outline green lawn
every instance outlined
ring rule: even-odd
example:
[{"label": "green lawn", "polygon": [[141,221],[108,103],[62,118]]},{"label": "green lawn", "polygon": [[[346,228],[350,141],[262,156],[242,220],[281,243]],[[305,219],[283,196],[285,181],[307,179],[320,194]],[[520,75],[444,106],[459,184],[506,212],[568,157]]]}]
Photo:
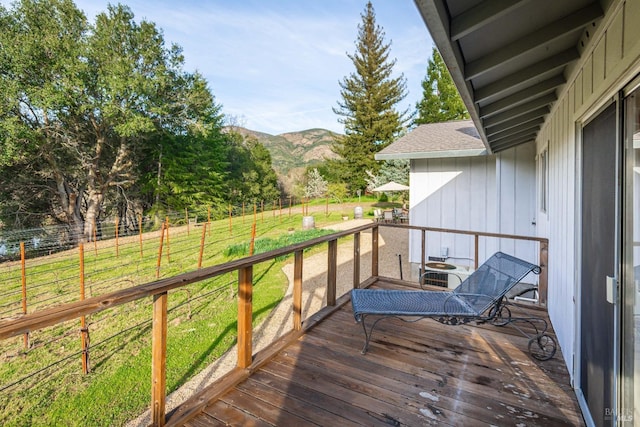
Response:
[{"label": "green lawn", "polygon": [[[0,342],[0,418],[5,426],[45,425],[86,426],[122,425],[147,408],[150,400],[150,347],[151,299],[143,299],[89,316],[91,374],[83,375],[81,369],[79,321],[72,321],[32,333],[30,350],[24,351],[22,336]],[[167,391],[171,392],[227,351],[236,341],[237,306],[236,302],[237,274],[229,274],[187,286],[169,293]],[[99,243],[96,251],[91,242],[85,246],[86,297],[93,296],[155,280],[159,238],[148,232],[143,238],[143,258],[136,236],[120,240],[117,258],[113,241]],[[77,249],[27,262],[28,312],[79,299],[79,257]],[[210,266],[241,257],[248,246],[253,214],[234,219],[231,234],[228,220],[215,221],[205,235],[203,266]],[[268,250],[311,238],[318,234],[299,234],[302,223],[301,210],[288,216],[288,210],[283,209],[283,214],[267,212],[256,215],[257,234],[256,251]],[[290,260],[278,259],[254,266],[254,324],[259,323],[281,300],[288,285],[281,267]],[[185,226],[170,228],[169,262],[164,244],[160,277],[167,277],[196,269],[202,235],[202,226],[191,226],[188,235]],[[20,265],[0,265],[0,310],[20,312]],[[341,221],[343,213],[353,217],[353,208],[332,206],[329,216],[322,211],[313,214],[317,229]],[[363,202],[365,217],[371,212],[370,203]]]}]

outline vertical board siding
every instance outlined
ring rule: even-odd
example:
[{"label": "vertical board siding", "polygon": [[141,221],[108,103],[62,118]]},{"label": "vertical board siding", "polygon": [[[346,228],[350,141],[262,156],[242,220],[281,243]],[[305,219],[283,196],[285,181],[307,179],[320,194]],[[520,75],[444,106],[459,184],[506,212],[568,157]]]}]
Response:
[{"label": "vertical board siding", "polygon": [[548,117],[536,140],[538,153],[548,143],[549,187],[549,204],[546,217],[547,223],[545,227],[539,227],[538,232],[549,233],[538,236],[549,238],[549,268],[548,311],[556,332],[569,371],[573,373],[574,340],[577,328],[575,302],[579,262],[577,248],[579,241],[577,215],[581,208],[575,194],[580,189],[579,176],[579,163],[580,123],[585,120],[627,83],[634,74],[640,72],[640,26],[638,22],[640,15],[640,0],[629,0],[621,3],[613,3],[602,22],[607,27],[598,29],[584,53],[584,59],[568,78],[567,86]]},{"label": "vertical board siding", "polygon": [[[487,172],[495,168],[493,155],[468,158],[445,158],[412,160],[410,180],[411,184],[410,197],[412,216],[412,224],[429,227],[466,230],[472,229],[487,232],[487,217],[493,213],[487,210],[489,193],[494,191],[494,187],[486,188],[494,181]],[[461,258],[462,262],[452,259],[454,263],[466,264],[471,261],[463,258],[471,258],[474,251],[472,239],[466,236],[427,232],[426,256],[440,256],[441,248],[448,247],[450,257]],[[413,231],[410,235],[410,263],[420,263],[421,247],[421,234]]]},{"label": "vertical board siding", "polygon": [[624,8],[623,37],[622,43],[623,49],[623,57],[633,56],[633,51],[640,40],[640,25],[638,25],[638,18],[640,15],[640,1],[636,0],[625,2]]},{"label": "vertical board siding", "polygon": [[606,34],[597,44],[594,51],[593,56],[593,88],[597,88],[601,86],[605,79],[605,63],[606,49],[605,51],[606,43]]},{"label": "vertical board siding", "polygon": [[589,55],[583,67],[582,71],[583,79],[583,102],[591,96],[593,87],[593,56]]},{"label": "vertical board siding", "polygon": [[[483,156],[459,158],[445,158],[412,160],[410,180],[411,222],[415,225],[440,228],[534,236],[531,222],[535,213],[535,164],[534,156],[535,150],[534,144],[527,144],[494,156]],[[440,256],[443,246],[449,249],[450,263],[472,266],[475,253],[473,236],[427,232],[426,256]],[[480,263],[499,249],[537,262],[537,245],[528,242],[516,243],[508,240],[481,238],[479,249]],[[421,263],[421,234],[413,231],[410,235],[410,263]]]},{"label": "vertical board siding", "polygon": [[[471,217],[474,216],[470,214],[473,210],[471,202],[473,189],[471,185],[471,177],[473,169],[470,158],[458,158],[453,160],[455,160],[456,170],[469,171],[458,176],[455,182],[455,194],[456,204],[454,212],[456,217],[455,222],[457,229],[471,230]],[[469,236],[455,235],[451,235],[450,238],[451,243],[449,256],[462,259],[466,258],[470,258],[469,251],[474,246],[470,244]],[[457,263],[458,259],[453,259],[453,263]]]},{"label": "vertical board siding", "polygon": [[[616,14],[612,26],[607,30],[605,60],[605,76],[609,76],[615,66],[620,60],[622,58],[623,40],[622,36],[623,34],[623,27],[624,9],[620,9]],[[640,17],[640,15],[636,16]]]}]

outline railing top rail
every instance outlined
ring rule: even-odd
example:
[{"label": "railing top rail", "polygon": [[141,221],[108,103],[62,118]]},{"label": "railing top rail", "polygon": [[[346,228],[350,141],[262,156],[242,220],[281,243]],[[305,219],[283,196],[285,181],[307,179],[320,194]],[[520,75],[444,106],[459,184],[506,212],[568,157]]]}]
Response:
[{"label": "railing top rail", "polygon": [[164,293],[183,286],[235,271],[282,256],[287,255],[327,242],[368,230],[378,226],[393,227],[440,232],[535,241],[548,243],[546,238],[502,234],[415,226],[404,224],[382,224],[372,223],[319,237],[300,243],[277,249],[221,264],[174,276],[106,294],[34,312],[16,319],[0,321],[0,340],[26,333],[62,322],[74,319],[143,298]]},{"label": "railing top rail", "polygon": [[548,243],[548,239],[543,237],[529,236],[507,234],[486,232],[463,230],[418,226],[406,224],[383,224],[385,223],[379,225],[390,227],[405,228],[407,229],[422,230],[433,232],[437,232],[458,234],[467,235],[477,235],[483,237],[502,238],[509,239],[533,241],[544,243]]},{"label": "railing top rail", "polygon": [[34,312],[16,319],[0,321],[0,340],[12,337],[38,329],[121,305],[142,298],[160,294],[186,285],[208,279],[244,268],[315,246],[319,244],[364,231],[373,228],[376,224],[369,224],[319,237],[307,241],[221,264],[174,276],[94,297]]}]

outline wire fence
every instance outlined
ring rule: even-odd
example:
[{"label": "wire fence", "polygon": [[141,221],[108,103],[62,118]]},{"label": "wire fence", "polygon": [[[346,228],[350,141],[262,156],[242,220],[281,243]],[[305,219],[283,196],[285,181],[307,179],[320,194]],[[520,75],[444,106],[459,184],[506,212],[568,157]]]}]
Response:
[{"label": "wire fence", "polygon": [[[212,209],[201,209],[199,215],[188,212],[168,212],[161,217],[140,216],[136,227],[124,226],[116,221],[102,221],[91,239],[71,245],[68,227],[50,227],[27,230],[0,230],[0,293],[0,321],[7,321],[46,308],[103,294],[225,262],[246,253],[229,250],[238,245],[247,245],[252,252],[256,239],[276,238],[284,232],[297,230],[306,224],[304,219],[314,215],[318,224],[336,222],[355,215],[353,204],[330,204],[328,200],[295,204],[289,199],[283,201],[227,206],[225,217],[212,215]],[[116,308],[106,310],[81,319],[81,324],[70,322],[0,342],[0,353],[4,362],[0,367],[0,395],[9,390],[17,400],[34,385],[42,385],[64,371],[69,375],[105,367],[125,347],[135,342],[138,347],[149,337],[150,305],[143,301],[136,301]],[[200,318],[199,322],[207,322],[219,310],[210,306],[224,304],[235,295],[237,278],[230,274],[186,286],[171,294],[169,312],[171,321],[188,322]],[[76,358],[82,360],[82,364],[68,362]]]}]

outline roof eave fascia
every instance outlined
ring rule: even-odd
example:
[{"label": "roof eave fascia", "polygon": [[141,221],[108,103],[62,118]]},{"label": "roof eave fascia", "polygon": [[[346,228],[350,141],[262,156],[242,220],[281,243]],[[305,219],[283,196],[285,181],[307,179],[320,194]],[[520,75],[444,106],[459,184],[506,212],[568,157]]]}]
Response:
[{"label": "roof eave fascia", "polygon": [[428,30],[446,65],[475,126],[486,149],[490,153],[491,149],[484,131],[477,107],[473,100],[472,90],[470,83],[465,80],[464,73],[462,56],[456,42],[452,42],[450,36],[449,19],[448,14],[442,0],[414,0],[417,7]]},{"label": "roof eave fascia", "polygon": [[471,157],[482,156],[488,154],[486,149],[483,148],[479,149],[451,150],[417,152],[395,153],[391,153],[387,154],[383,153],[378,153],[374,155],[375,160],[404,160],[408,159],[411,160],[419,159],[442,158],[448,158]]}]

